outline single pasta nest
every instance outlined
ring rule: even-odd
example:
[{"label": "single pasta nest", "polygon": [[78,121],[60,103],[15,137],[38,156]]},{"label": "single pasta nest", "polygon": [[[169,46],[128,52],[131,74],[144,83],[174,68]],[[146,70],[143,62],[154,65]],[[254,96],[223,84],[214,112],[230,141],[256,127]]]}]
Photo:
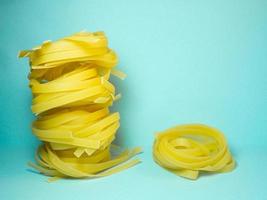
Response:
[{"label": "single pasta nest", "polygon": [[161,166],[177,175],[190,179],[197,179],[200,172],[212,173],[219,172],[227,172],[232,171],[235,167],[235,162],[228,148],[226,140],[223,134],[217,129],[201,124],[188,124],[186,125],[180,125],[161,132],[157,134],[154,144],[153,149],[154,160]]}]

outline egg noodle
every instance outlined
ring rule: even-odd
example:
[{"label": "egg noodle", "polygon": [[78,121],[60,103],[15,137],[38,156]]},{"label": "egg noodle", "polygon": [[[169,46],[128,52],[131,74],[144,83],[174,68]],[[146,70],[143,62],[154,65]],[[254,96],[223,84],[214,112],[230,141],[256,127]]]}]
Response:
[{"label": "egg noodle", "polygon": [[114,51],[108,48],[108,42],[104,32],[80,32],[68,37],[63,38],[54,42],[50,41],[46,41],[41,45],[31,50],[24,50],[19,53],[19,57],[28,57],[31,70],[29,76],[29,85],[33,94],[32,105],[32,111],[37,117],[32,126],[32,132],[43,142],[38,149],[36,155],[36,164],[30,163],[31,166],[47,176],[51,176],[50,181],[65,177],[82,178],[92,178],[106,176],[128,168],[140,162],[139,159],[128,160],[142,151],[139,147],[121,152],[115,156],[111,152],[117,150],[111,144],[120,125],[119,120],[119,112],[111,113],[109,109],[113,102],[120,98],[121,94],[115,95],[115,88],[109,81],[110,75],[112,74],[121,78],[125,78],[125,74],[115,69],[118,59]]},{"label": "egg noodle", "polygon": [[200,172],[226,172],[231,171],[235,168],[235,163],[227,146],[226,140],[221,132],[214,128],[205,125],[197,124],[188,124],[174,127],[157,134],[154,142],[153,149],[154,160],[161,166],[178,175],[190,179],[197,179]]}]

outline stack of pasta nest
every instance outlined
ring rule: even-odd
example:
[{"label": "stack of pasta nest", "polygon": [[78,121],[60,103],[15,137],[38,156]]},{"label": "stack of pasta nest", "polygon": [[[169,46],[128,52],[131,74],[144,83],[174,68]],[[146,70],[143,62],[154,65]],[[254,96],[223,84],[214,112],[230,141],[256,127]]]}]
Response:
[{"label": "stack of pasta nest", "polygon": [[89,177],[90,178],[106,176],[130,167],[140,162],[138,159],[127,160],[139,153],[142,149],[138,148],[124,151],[114,157],[111,153],[112,144],[111,144],[120,125],[119,120],[119,112],[111,113],[109,109],[113,102],[120,98],[120,94],[115,96],[115,87],[109,81],[110,75],[113,74],[121,78],[126,76],[118,70],[114,69],[118,61],[117,56],[114,51],[108,48],[108,42],[104,32],[98,32],[93,33],[85,32],[81,32],[54,42],[46,41],[41,45],[31,50],[25,50],[20,52],[19,57],[28,57],[30,64],[29,85],[33,94],[32,107],[32,111],[37,117],[32,126],[33,133],[43,142],[37,150],[36,159],[36,164],[30,162],[30,165],[45,175],[51,176],[50,180],[53,180],[64,177],[83,178]]}]

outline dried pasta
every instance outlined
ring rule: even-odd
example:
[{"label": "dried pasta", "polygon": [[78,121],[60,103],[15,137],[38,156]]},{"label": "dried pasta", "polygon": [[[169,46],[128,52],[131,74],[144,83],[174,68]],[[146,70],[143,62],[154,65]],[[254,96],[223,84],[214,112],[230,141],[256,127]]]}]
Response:
[{"label": "dried pasta", "polygon": [[157,134],[154,142],[153,149],[154,160],[161,166],[177,175],[190,179],[197,179],[200,172],[225,172],[232,171],[235,167],[235,162],[227,146],[226,140],[221,132],[214,128],[205,125],[197,124],[190,124],[186,125],[182,125],[171,128]]},{"label": "dried pasta", "polygon": [[32,111],[37,117],[32,126],[32,132],[43,142],[38,149],[36,153],[36,163],[30,163],[31,166],[47,176],[51,176],[50,180],[55,180],[62,177],[83,178],[92,178],[106,176],[128,168],[140,162],[139,159],[128,160],[142,151],[139,147],[130,150],[126,150],[114,157],[111,152],[113,147],[111,144],[120,125],[119,120],[119,112],[111,113],[109,108],[115,100],[119,99],[121,95],[115,95],[115,88],[109,81],[110,73],[125,79],[125,74],[113,68],[118,62],[117,56],[114,51],[108,48],[108,42],[104,32],[80,32],[53,42],[51,41],[46,41],[41,45],[31,50],[24,50],[19,53],[19,57],[28,57],[31,70],[29,77],[29,85],[33,94],[32,105]]}]

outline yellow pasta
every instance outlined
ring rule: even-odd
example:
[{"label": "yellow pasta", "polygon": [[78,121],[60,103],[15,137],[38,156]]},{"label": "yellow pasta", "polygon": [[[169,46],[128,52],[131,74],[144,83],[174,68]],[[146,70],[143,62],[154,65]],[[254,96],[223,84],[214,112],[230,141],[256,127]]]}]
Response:
[{"label": "yellow pasta", "polygon": [[186,125],[182,125],[174,127],[159,133],[156,136],[153,147],[153,153],[155,162],[161,166],[177,175],[190,179],[197,179],[200,172],[208,172],[212,173],[217,172],[225,172],[232,171],[235,167],[235,162],[227,146],[226,140],[221,132],[214,128],[205,125],[197,124],[190,124]]},{"label": "yellow pasta", "polygon": [[142,151],[139,147],[131,150],[127,150],[114,157],[111,152],[112,145],[111,144],[120,125],[119,120],[120,117],[118,112],[110,113],[109,108],[115,100],[119,99],[121,95],[115,95],[115,88],[109,81],[110,73],[121,78],[125,78],[125,74],[113,68],[118,62],[117,56],[114,51],[108,48],[107,38],[103,32],[97,32],[93,33],[85,32],[80,32],[68,37],[63,38],[54,42],[46,41],[41,45],[30,50],[25,50],[20,52],[19,57],[28,57],[30,63],[31,71],[29,75],[29,85],[32,91],[33,96],[32,105],[32,111],[37,117],[32,126],[33,133],[43,142],[36,154],[36,164],[30,163],[31,166],[47,176],[51,176],[50,180],[55,180],[62,177],[85,178],[87,177],[92,178],[106,176],[128,168],[140,162],[139,158],[125,162]]}]

